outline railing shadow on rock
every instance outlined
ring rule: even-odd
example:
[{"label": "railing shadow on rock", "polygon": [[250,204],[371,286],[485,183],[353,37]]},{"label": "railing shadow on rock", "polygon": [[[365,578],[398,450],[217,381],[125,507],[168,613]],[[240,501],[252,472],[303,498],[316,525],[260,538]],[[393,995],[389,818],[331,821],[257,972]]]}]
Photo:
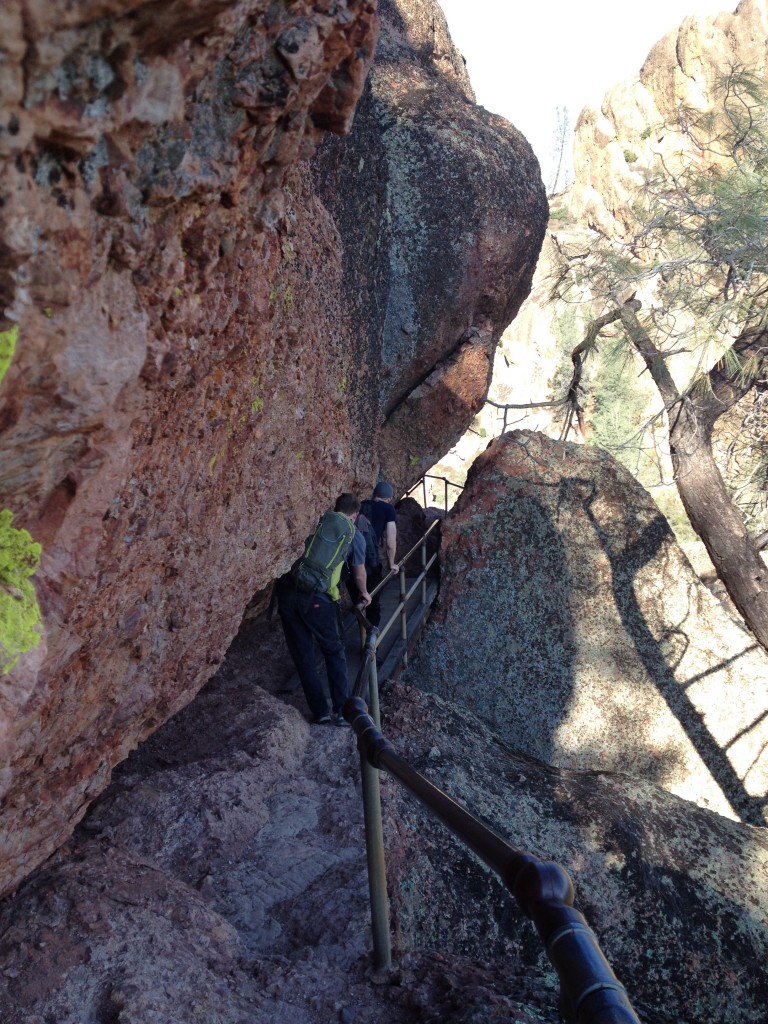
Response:
[{"label": "railing shadow on rock", "polygon": [[[426,587],[426,574],[438,555],[426,558],[426,540],[437,519],[400,563],[400,602],[382,631],[371,626],[360,609],[353,609],[367,636],[362,659],[350,697],[341,710],[356,734],[360,758],[371,915],[374,969],[388,971],[392,962],[379,778],[379,770],[386,770],[498,875],[524,914],[532,920],[560,980],[559,1012],[565,1021],[577,1024],[640,1024],[625,989],[617,979],[583,915],[573,907],[574,891],[570,875],[560,866],[519,851],[409,765],[382,734],[380,724],[376,654],[382,636],[400,619],[403,643],[407,636],[407,602],[418,586]],[[408,591],[402,566],[420,548],[422,552],[422,571]],[[376,593],[395,573],[391,572],[372,593]]]}]

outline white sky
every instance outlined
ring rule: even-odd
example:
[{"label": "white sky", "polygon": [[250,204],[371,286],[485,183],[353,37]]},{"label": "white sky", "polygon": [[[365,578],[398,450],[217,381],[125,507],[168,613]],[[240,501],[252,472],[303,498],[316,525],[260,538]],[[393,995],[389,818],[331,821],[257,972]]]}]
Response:
[{"label": "white sky", "polygon": [[567,108],[572,129],[583,106],[598,106],[609,87],[637,74],[653,44],[681,23],[687,14],[708,15],[735,10],[739,0],[646,0],[626,7],[620,0],[530,0],[524,4],[510,0],[438,0],[445,14],[454,43],[464,55],[478,103],[512,122],[527,138],[540,161],[545,185],[551,165],[558,106]]}]

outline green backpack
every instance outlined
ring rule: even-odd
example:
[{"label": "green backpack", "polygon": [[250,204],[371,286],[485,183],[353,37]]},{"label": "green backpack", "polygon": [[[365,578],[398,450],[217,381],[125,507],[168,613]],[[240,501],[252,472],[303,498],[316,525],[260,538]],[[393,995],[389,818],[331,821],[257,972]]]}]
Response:
[{"label": "green backpack", "polygon": [[329,511],[322,516],[313,535],[308,541],[303,555],[294,565],[291,570],[295,587],[302,592],[329,593],[334,600],[338,598],[338,583],[343,562],[354,537],[355,525],[349,518],[341,513]]}]

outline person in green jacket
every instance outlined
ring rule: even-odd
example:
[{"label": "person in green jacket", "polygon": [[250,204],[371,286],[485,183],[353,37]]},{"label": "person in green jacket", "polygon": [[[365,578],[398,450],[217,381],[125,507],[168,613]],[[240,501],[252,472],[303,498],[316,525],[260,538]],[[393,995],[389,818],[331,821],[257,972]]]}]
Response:
[{"label": "person in green jacket", "polygon": [[[360,604],[364,607],[371,603],[366,581],[364,540],[357,530],[351,529],[349,542],[340,553],[339,561],[323,589],[307,592],[297,589],[293,574],[289,572],[279,579],[277,590],[278,610],[289,651],[296,667],[308,705],[317,724],[333,723],[339,725],[347,724],[341,713],[342,706],[348,695],[346,655],[339,628],[338,609],[340,575],[346,554],[352,548],[352,576],[360,592]],[[352,493],[342,493],[337,500],[334,510],[355,524],[361,504]],[[322,682],[317,670],[314,646],[316,640],[325,662],[332,706],[330,712]],[[311,536],[305,544],[305,553],[311,542]]]}]

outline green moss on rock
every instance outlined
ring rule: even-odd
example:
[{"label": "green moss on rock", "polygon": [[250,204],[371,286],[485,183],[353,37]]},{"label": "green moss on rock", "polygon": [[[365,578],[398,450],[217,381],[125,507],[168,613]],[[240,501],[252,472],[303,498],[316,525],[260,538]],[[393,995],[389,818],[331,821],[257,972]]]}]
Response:
[{"label": "green moss on rock", "polygon": [[6,508],[0,511],[0,673],[7,673],[12,669],[21,654],[37,646],[40,640],[41,616],[35,590],[30,578],[38,568],[41,548],[26,530],[12,528],[13,513]]},{"label": "green moss on rock", "polygon": [[8,330],[0,332],[0,383],[1,383],[9,367],[15,351],[18,335],[18,325],[14,325]]}]

